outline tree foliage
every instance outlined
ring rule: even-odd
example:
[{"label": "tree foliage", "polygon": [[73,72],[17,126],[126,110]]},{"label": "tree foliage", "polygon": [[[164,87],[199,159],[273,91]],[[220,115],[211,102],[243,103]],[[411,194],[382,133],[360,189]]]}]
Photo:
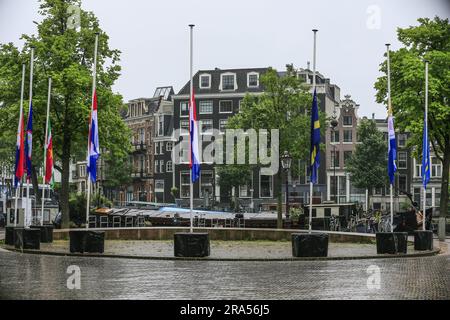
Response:
[{"label": "tree foliage", "polygon": [[[391,96],[396,128],[410,133],[409,145],[413,147],[414,156],[420,158],[421,153],[425,100],[425,74],[424,59],[429,60],[429,81],[428,118],[429,138],[434,152],[443,164],[443,175],[441,185],[441,215],[447,212],[449,180],[450,150],[450,108],[449,104],[450,84],[450,29],[449,20],[436,17],[432,19],[424,18],[418,19],[419,25],[406,28],[399,28],[397,32],[398,39],[404,46],[396,51],[392,51],[390,55],[391,63]],[[386,103],[387,97],[387,76],[381,76],[375,83],[377,101]],[[387,67],[386,60],[380,66],[380,71],[386,73]]]}]

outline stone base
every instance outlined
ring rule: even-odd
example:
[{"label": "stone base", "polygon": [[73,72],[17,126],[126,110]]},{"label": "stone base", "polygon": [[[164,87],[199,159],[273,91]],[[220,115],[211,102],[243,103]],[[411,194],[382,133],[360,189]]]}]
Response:
[{"label": "stone base", "polygon": [[39,250],[40,248],[40,240],[41,236],[40,233],[41,233],[40,229],[28,228],[15,228],[14,239],[15,244],[15,248],[22,249],[34,249]]},{"label": "stone base", "polygon": [[82,253],[86,252],[91,253],[104,253],[104,243],[105,233],[106,232],[102,231],[79,230],[75,231],[69,231],[70,243],[70,252],[73,253],[77,252]]},{"label": "stone base", "polygon": [[175,257],[206,257],[210,255],[210,242],[208,233],[188,233],[185,232],[181,233],[174,233],[174,253]]},{"label": "stone base", "polygon": [[407,254],[407,244],[408,232],[376,232],[376,238],[377,254],[400,254],[398,253]]},{"label": "stone base", "polygon": [[46,224],[42,226],[41,225],[37,226],[31,226],[31,228],[33,228],[40,229],[41,231],[41,240],[40,238],[41,243],[52,243],[53,241],[53,232],[54,226],[50,224]]},{"label": "stone base", "polygon": [[6,228],[5,226],[5,244],[8,245],[14,246],[15,244],[14,240],[15,230],[16,227],[11,226],[7,226]]},{"label": "stone base", "polygon": [[326,257],[328,253],[328,234],[324,233],[311,233],[306,234],[302,233],[295,233],[291,235],[292,239],[292,255],[295,257]]},{"label": "stone base", "polygon": [[414,250],[432,250],[433,248],[433,232],[430,230],[418,230],[414,232]]}]

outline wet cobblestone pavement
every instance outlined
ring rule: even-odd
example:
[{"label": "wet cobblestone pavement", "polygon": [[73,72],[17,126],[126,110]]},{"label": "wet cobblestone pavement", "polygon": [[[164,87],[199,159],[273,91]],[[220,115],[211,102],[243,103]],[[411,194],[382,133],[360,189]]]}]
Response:
[{"label": "wet cobblestone pavement", "polygon": [[[240,259],[244,258],[255,259],[288,259],[292,258],[292,246],[290,241],[211,241],[211,253],[210,258],[219,259]],[[140,256],[145,257],[174,257],[174,246],[172,240],[162,241],[153,240],[149,241],[143,240],[136,241],[114,240],[107,240],[105,243],[105,254],[112,255]],[[353,257],[376,256],[376,247],[375,243],[371,244],[347,243],[329,243],[328,257]],[[45,243],[41,243],[41,250],[50,252],[69,253],[69,241],[63,241],[59,240],[49,244]],[[408,247],[408,254],[415,254],[414,247],[411,243]]]},{"label": "wet cobblestone pavement", "polygon": [[[0,298],[7,299],[450,299],[450,255],[441,255],[428,257],[329,261],[263,261],[259,262],[233,261],[174,261],[52,256],[8,252],[0,249]],[[68,289],[66,283],[69,276],[66,272],[70,265],[77,265],[81,271],[81,289]],[[380,271],[380,286],[369,288],[367,282],[369,277],[368,268],[378,267]]]}]

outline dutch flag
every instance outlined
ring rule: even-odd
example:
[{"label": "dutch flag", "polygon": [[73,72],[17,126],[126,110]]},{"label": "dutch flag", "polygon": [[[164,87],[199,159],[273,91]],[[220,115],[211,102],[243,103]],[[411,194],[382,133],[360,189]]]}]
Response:
[{"label": "dutch flag", "polygon": [[199,148],[198,137],[199,139],[198,132],[198,124],[196,114],[196,108],[194,92],[192,91],[189,108],[189,119],[190,141],[190,165],[192,181],[194,183],[199,179],[200,173]]}]

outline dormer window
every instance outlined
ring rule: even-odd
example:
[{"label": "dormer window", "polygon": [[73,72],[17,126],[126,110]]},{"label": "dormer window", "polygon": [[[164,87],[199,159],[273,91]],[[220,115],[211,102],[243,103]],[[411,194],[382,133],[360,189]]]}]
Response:
[{"label": "dormer window", "polygon": [[209,74],[202,74],[201,76],[200,74],[200,78],[199,85],[200,89],[210,89],[211,87],[211,75]]},{"label": "dormer window", "polygon": [[221,75],[221,80],[219,89],[222,90],[235,90],[237,89],[236,74],[232,73],[225,73]]},{"label": "dormer window", "polygon": [[259,86],[259,74],[256,72],[251,72],[247,74],[247,86],[250,88],[254,88]]}]

